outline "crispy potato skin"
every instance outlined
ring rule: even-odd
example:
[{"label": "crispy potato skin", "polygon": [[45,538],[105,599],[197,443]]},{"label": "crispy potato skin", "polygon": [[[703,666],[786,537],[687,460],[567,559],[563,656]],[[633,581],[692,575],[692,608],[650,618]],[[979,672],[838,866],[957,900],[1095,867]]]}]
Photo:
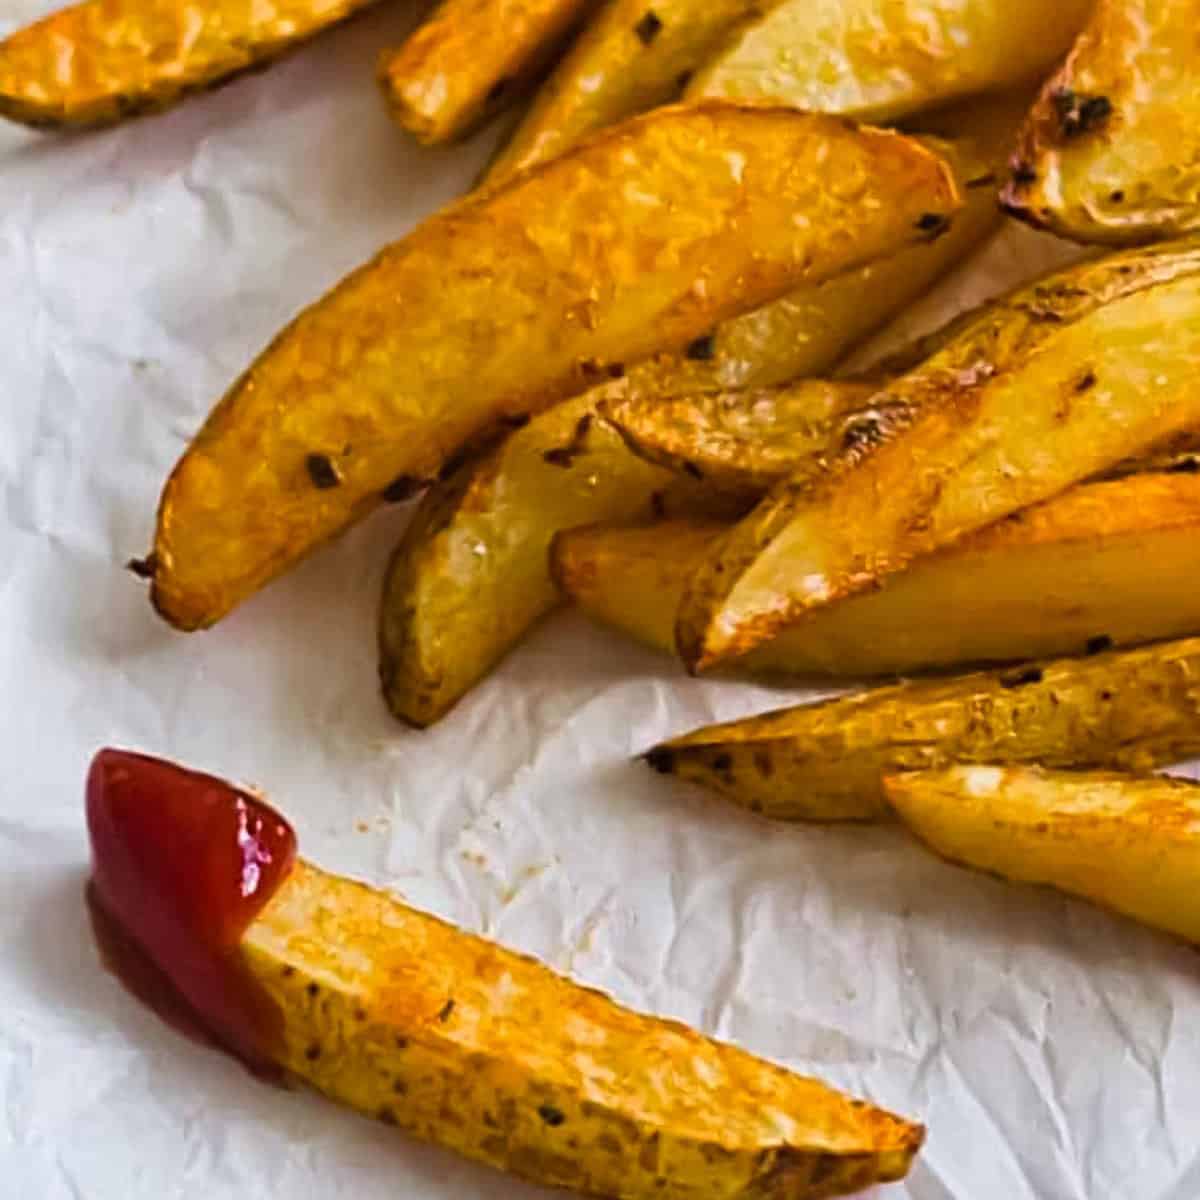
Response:
[{"label": "crispy potato skin", "polygon": [[379,63],[379,82],[395,120],[425,145],[441,144],[468,135],[481,123],[517,98],[551,61],[564,40],[595,5],[595,0],[443,0],[435,12],[399,49],[385,52]]},{"label": "crispy potato skin", "polygon": [[635,390],[616,393],[601,404],[601,414],[637,456],[737,496],[756,500],[781,479],[794,471],[805,457],[826,451],[836,438],[837,419],[857,412],[877,389],[871,384],[808,379],[783,387],[700,393],[665,398]]},{"label": "crispy potato skin", "polygon": [[609,0],[557,66],[504,150],[493,161],[484,179],[489,186],[504,181],[518,172],[558,156],[591,133],[678,97],[683,81],[762,0],[654,0]]},{"label": "crispy potato skin", "polygon": [[[1084,653],[1090,646],[1130,645],[1200,633],[1200,597],[1192,583],[1200,573],[1200,476],[1149,474],[1080,486],[963,539],[886,581],[881,590],[858,595],[779,635],[735,664],[740,671],[766,675],[863,677]],[[673,652],[674,615],[687,577],[724,531],[722,523],[679,520],[645,527],[593,527],[568,532],[554,541],[554,574],[565,594],[590,616],[625,631],[657,649]]]},{"label": "crispy potato skin", "polygon": [[597,420],[595,395],[591,392],[542,413],[481,458],[469,462],[426,494],[394,554],[385,580],[380,617],[380,675],[387,704],[396,717],[422,728],[443,717],[560,599],[549,574],[547,556],[552,537],[559,530],[595,519],[621,521],[658,513],[720,511],[735,515],[745,509],[712,496],[701,485],[634,457],[614,431]]},{"label": "crispy potato skin", "polygon": [[[945,163],[911,139],[786,110],[716,104],[701,108],[663,109],[612,131],[507,186],[452,205],[353,274],[284,330],[219,403],[167,481],[161,502],[152,566],[154,604],[166,619],[183,630],[209,625],[308,552],[375,508],[385,492],[435,478],[450,457],[487,430],[578,392],[627,361],[688,343],[724,318],[920,238],[926,209],[938,220],[959,206],[959,193]],[[825,189],[817,164],[847,184]]]},{"label": "crispy potato skin", "polygon": [[1174,433],[1200,425],[1200,391],[1193,385],[1200,354],[1200,241],[1190,240],[1142,251],[1132,251],[1069,269],[1015,293],[972,319],[941,352],[882,391],[871,402],[888,421],[864,421],[824,472],[805,471],[782,484],[727,536],[689,582],[677,621],[677,640],[683,662],[696,671],[742,655],[818,609],[869,588],[942,546],[1154,446]]},{"label": "crispy potato skin", "polygon": [[938,769],[963,762],[1040,763],[1052,768],[1101,767],[1142,772],[1200,755],[1200,638],[1042,665],[990,671],[953,679],[905,683],[705,729],[656,747],[646,759],[658,771],[700,784],[751,810],[779,819],[821,821],[874,820],[885,813],[880,779],[904,771]]},{"label": "crispy potato skin", "polygon": [[1064,772],[974,765],[888,777],[884,783],[887,799],[899,818],[936,853],[952,862],[996,874],[1014,882],[1050,885],[1195,943],[1200,943],[1200,893],[1195,886],[1200,869],[1200,786],[1188,780],[1103,773]]},{"label": "crispy potato skin", "polygon": [[386,895],[300,862],[240,943],[246,963],[284,1015],[285,1069],[330,1097],[418,1136],[535,1182],[626,1200],[800,1200],[837,1195],[903,1176],[924,1137],[919,1127],[677,1024],[633,1013],[534,962],[404,906]]},{"label": "crispy potato skin", "polygon": [[1092,0],[1068,0],[1050,7],[1035,0],[785,0],[744,25],[694,77],[684,96],[785,100],[801,109],[841,114],[875,122],[893,121],[954,98],[1018,85],[1044,74],[1066,52],[1088,16]]},{"label": "crispy potato skin", "polygon": [[1002,200],[1011,214],[1084,243],[1131,244],[1172,237],[1200,228],[1200,79],[1197,75],[1196,8],[1189,0],[1098,0],[1092,18],[1063,67],[1046,85],[1022,132]]},{"label": "crispy potato skin", "polygon": [[39,128],[100,126],[168,107],[188,95],[266,63],[367,6],[373,0],[286,0],[263,6],[228,0],[189,3],[185,0],[88,0],[55,13],[0,42],[0,115]]}]

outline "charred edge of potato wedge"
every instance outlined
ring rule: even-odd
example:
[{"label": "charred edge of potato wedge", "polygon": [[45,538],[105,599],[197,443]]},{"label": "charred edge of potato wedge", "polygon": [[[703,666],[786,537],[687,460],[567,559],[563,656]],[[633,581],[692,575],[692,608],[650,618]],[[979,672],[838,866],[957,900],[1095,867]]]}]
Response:
[{"label": "charred edge of potato wedge", "polygon": [[1200,639],[1195,638],[1141,648],[983,672],[957,678],[901,683],[701,730],[656,746],[644,756],[651,769],[705,786],[741,806],[777,819],[798,821],[863,821],[887,815],[880,784],[883,776],[976,761],[1008,765],[1040,763],[1050,768],[1108,768],[1143,772],[1200,756]]},{"label": "charred edge of potato wedge", "polygon": [[1001,203],[1014,217],[1084,244],[1129,245],[1176,237],[1200,228],[1200,188],[1196,186],[1194,165],[1200,157],[1200,135],[1196,131],[1200,92],[1186,47],[1194,37],[1195,14],[1187,4],[1151,4],[1143,0],[1098,0],[1090,20],[1062,67],[1045,85],[1020,134]]},{"label": "charred edge of potato wedge", "polygon": [[[942,351],[880,392],[877,399],[891,416],[886,429],[863,424],[845,450],[819,473],[805,472],[778,486],[747,519],[735,528],[691,579],[678,615],[677,638],[681,658],[695,672],[742,655],[812,612],[868,588],[947,542],[1057,493],[1200,422],[1200,404],[1188,382],[1195,326],[1185,315],[1199,304],[1200,240],[1190,240],[1127,252],[1058,272],[969,317]],[[1153,369],[1155,404],[1141,402]]]},{"label": "charred edge of potato wedge", "polygon": [[1195,944],[1200,942],[1200,908],[1195,881],[1200,870],[1200,786],[1190,780],[1105,772],[1055,772],[1038,768],[965,765],[942,770],[889,776],[883,781],[888,803],[900,820],[933,852],[953,864],[983,871],[1014,883],[1045,885],[1084,899]]},{"label": "charred edge of potato wedge", "polygon": [[[734,664],[739,673],[770,676],[859,678],[1077,654],[1200,633],[1200,596],[1190,584],[1200,570],[1200,478],[1168,470],[1085,484],[967,537],[888,580],[880,590],[854,597],[781,634]],[[716,521],[677,520],[644,526],[593,526],[567,532],[555,540],[552,563],[559,587],[584,613],[662,651],[673,653],[673,618],[687,575],[728,527]]]}]

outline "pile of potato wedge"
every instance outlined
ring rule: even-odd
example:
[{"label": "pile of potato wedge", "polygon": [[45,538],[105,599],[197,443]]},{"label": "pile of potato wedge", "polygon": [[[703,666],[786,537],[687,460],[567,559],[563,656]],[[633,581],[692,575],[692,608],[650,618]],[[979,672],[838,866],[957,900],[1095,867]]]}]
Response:
[{"label": "pile of potato wedge", "polygon": [[[382,690],[395,717],[421,728],[440,720],[561,602],[676,659],[691,673],[883,682],[835,700],[699,731],[649,750],[648,764],[775,819],[824,821],[899,820],[943,857],[1015,879],[1054,885],[1199,943],[1200,917],[1188,885],[1200,858],[1198,785],[1151,773],[1200,754],[1200,102],[1194,3],[1173,0],[605,0],[444,0],[404,45],[383,55],[377,78],[395,120],[425,145],[457,140],[529,95],[532,100],[475,190],[425,221],[295,317],[218,402],[164,485],[152,553],[134,563],[162,617],[182,631],[208,628],[300,560],[381,506],[418,501],[387,570],[379,627]],[[0,41],[0,115],[47,128],[101,124],[164,105],[274,57],[365,5],[297,0],[266,10],[212,4],[200,19],[183,0],[89,0]],[[1014,217],[1087,248],[1072,265],[1027,282],[862,371],[845,360]],[[832,1195],[819,1180],[789,1196]]]}]

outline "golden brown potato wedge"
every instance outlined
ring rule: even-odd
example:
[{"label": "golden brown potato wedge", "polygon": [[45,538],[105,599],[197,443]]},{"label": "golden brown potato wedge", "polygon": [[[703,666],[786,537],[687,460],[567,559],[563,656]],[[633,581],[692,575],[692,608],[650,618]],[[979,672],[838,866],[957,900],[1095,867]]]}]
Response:
[{"label": "golden brown potato wedge", "polygon": [[1080,241],[1119,244],[1147,242],[1200,229],[1200,78],[1196,70],[1197,11],[1191,0],[1097,0],[1092,18],[1063,67],[1046,85],[1029,118],[1013,158],[1011,178],[1003,195],[1004,205],[1016,216]]},{"label": "golden brown potato wedge", "polygon": [[0,41],[0,116],[41,128],[98,126],[168,107],[188,95],[269,62],[367,6],[373,0],[287,0],[267,5],[246,4],[243,0],[216,0],[202,3],[185,0],[87,0],[52,14]]},{"label": "golden brown potato wedge", "polygon": [[600,415],[619,433],[632,452],[643,458],[737,496],[758,500],[768,489],[797,470],[805,459],[828,451],[837,438],[839,418],[856,416],[876,390],[875,384],[807,379],[783,387],[699,393],[668,397],[631,389],[615,392],[599,404]]},{"label": "golden brown potato wedge", "polygon": [[[89,775],[88,812],[93,852],[93,897],[216,1032],[239,994],[260,1020],[255,1048],[271,1063],[340,1103],[451,1150],[538,1183],[629,1200],[816,1200],[903,1177],[923,1140],[923,1128],[676,1023],[638,1014],[534,961],[404,905],[385,893],[325,872],[295,857],[295,839],[283,818],[262,801],[215,779],[126,752],[103,751]],[[194,938],[190,897],[246,896],[246,838],[270,877],[266,887],[252,879],[251,908],[222,940],[221,956],[179,963],[176,929]],[[213,964],[241,985],[237,992],[212,986]],[[271,854],[291,836],[286,864]]]},{"label": "golden brown potato wedge", "polygon": [[529,167],[556,157],[591,133],[678,97],[689,72],[702,63],[761,0],[630,0],[608,0],[557,67],[508,144],[491,165],[484,181],[492,186]]},{"label": "golden brown potato wedge", "polygon": [[[283,331],[219,403],[165,485],[151,562],[154,604],[167,620],[185,630],[209,625],[304,555],[391,497],[433,478],[460,448],[508,419],[539,410],[651,353],[688,344],[717,322],[793,289],[920,239],[958,207],[958,190],[943,160],[911,139],[788,110],[715,105],[660,110],[604,134],[551,164],[442,211],[354,273]],[[814,181],[827,176],[862,180],[849,196]]]},{"label": "golden brown potato wedge", "polygon": [[970,110],[942,115],[935,124],[948,140],[930,141],[953,167],[966,202],[947,232],[933,240],[871,263],[815,286],[806,286],[773,303],[722,324],[690,345],[683,354],[663,355],[639,365],[632,374],[640,393],[672,394],[731,388],[772,386],[825,373],[962,261],[1000,225],[1001,213],[995,201],[994,186],[1018,123],[1012,101],[979,102]]},{"label": "golden brown potato wedge", "polygon": [[[1012,516],[932,555],[885,582],[881,590],[855,596],[788,630],[736,663],[737,669],[764,675],[859,677],[1074,654],[1200,633],[1200,491],[1200,476],[1181,474],[1148,474],[1078,486],[1050,501]],[[583,528],[560,535],[553,544],[553,571],[562,589],[585,613],[663,651],[674,651],[674,619],[687,577],[725,530],[722,523],[681,520],[648,526]]]},{"label": "golden brown potato wedge", "polygon": [[594,394],[588,393],[544,412],[479,459],[467,463],[427,493],[395,552],[385,582],[380,615],[380,675],[386,700],[395,716],[423,728],[446,714],[561,599],[549,574],[547,554],[555,532],[595,519],[622,521],[656,513],[739,510],[699,485],[633,456],[616,433],[596,419]]},{"label": "golden brown potato wedge", "polygon": [[[639,457],[749,502],[757,501],[773,487],[802,472],[820,476],[827,468],[829,459],[868,422],[873,430],[886,429],[888,422],[909,420],[909,406],[871,403],[888,381],[849,378],[838,380],[807,379],[777,388],[754,388],[666,397],[629,388],[605,389],[596,407],[601,417],[618,431],[631,451]],[[1186,473],[1200,469],[1200,433],[1199,429],[1174,434],[1136,455],[1126,458],[1096,476],[1101,479],[1148,473]]]},{"label": "golden brown potato wedge", "polygon": [[955,97],[1011,87],[1040,77],[1066,52],[1087,18],[1093,0],[1068,0],[1050,7],[1035,0],[785,0],[744,25],[695,76],[685,94],[689,99],[718,95],[729,98],[785,100],[802,109],[842,114],[877,122],[895,120]]},{"label": "golden brown potato wedge", "polygon": [[903,822],[936,853],[957,864],[985,871],[1015,882],[1049,885],[1195,943],[1200,943],[1200,890],[1195,886],[1200,870],[1200,786],[1189,780],[1112,773],[1056,772],[1030,768],[966,765],[935,771],[890,776],[883,782],[888,802]]},{"label": "golden brown potato wedge", "polygon": [[721,542],[689,582],[676,624],[680,655],[691,669],[703,669],[745,653],[824,606],[875,586],[924,555],[1162,442],[1175,432],[1200,427],[1200,391],[1193,382],[1200,359],[1200,241],[1191,240],[1141,251],[1130,251],[1062,271],[988,308],[935,356],[879,393],[871,403],[889,418],[882,423],[867,419],[848,428],[844,452],[822,472],[805,471],[781,485]]},{"label": "golden brown potato wedge", "polygon": [[385,52],[380,61],[379,76],[384,95],[397,122],[424,144],[439,144],[462,137],[514,100],[548,66],[568,35],[595,4],[595,0],[443,0],[434,13],[399,49]]},{"label": "golden brown potato wedge", "polygon": [[1032,666],[995,670],[962,677],[899,684],[704,729],[658,746],[645,757],[653,769],[709,787],[739,805],[778,819],[824,821],[871,820],[884,813],[881,777],[905,771],[936,769],[963,762],[1041,763],[1049,767],[1107,767],[1140,772],[1200,755],[1200,638]]}]

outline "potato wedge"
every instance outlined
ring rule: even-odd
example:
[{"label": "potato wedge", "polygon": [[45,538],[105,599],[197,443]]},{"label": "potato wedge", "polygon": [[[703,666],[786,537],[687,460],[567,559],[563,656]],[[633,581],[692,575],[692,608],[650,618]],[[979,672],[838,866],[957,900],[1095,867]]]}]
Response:
[{"label": "potato wedge", "polygon": [[366,7],[373,0],[288,0],[268,5],[253,5],[242,2],[190,3],[186,0],[86,0],[19,30],[0,42],[0,115],[33,127],[46,128],[101,126],[168,107],[187,96],[263,65]]},{"label": "potato wedge", "polygon": [[1046,85],[1027,122],[1013,158],[1011,178],[1002,196],[1006,209],[1022,219],[1078,241],[1117,244],[1148,242],[1200,229],[1200,84],[1196,71],[1196,8],[1189,0],[1098,0],[1091,20],[1063,67]]},{"label": "potato wedge", "polygon": [[1140,772],[1200,755],[1200,638],[1033,666],[989,671],[958,678],[904,683],[700,730],[654,748],[645,757],[653,769],[704,785],[742,806],[783,820],[838,821],[875,819],[884,813],[881,777],[903,771],[936,769],[962,762],[1041,763],[1049,767],[1106,767]]},{"label": "potato wedge", "polygon": [[[880,590],[859,595],[823,611],[737,661],[738,670],[763,675],[866,677],[955,666],[1044,658],[1200,634],[1200,594],[1192,582],[1200,576],[1200,476],[1182,474],[1147,474],[1080,486],[967,537],[888,579]],[[669,654],[674,650],[674,617],[687,577],[726,529],[721,523],[682,520],[642,527],[592,527],[569,531],[555,539],[551,566],[561,588],[585,613]]]},{"label": "potato wedge", "polygon": [[1031,80],[1050,69],[1070,46],[1089,15],[1092,0],[1068,0],[1050,7],[1033,0],[786,0],[741,26],[733,38],[695,75],[684,96],[695,99],[718,95],[729,98],[784,100],[802,109],[841,114],[875,122],[892,121],[956,97],[1010,87]]},{"label": "potato wedge", "polygon": [[968,765],[889,777],[883,781],[888,802],[902,821],[936,853],[954,863],[988,872],[1015,882],[1047,885],[1085,899],[1191,942],[1200,944],[1200,892],[1195,885],[1200,871],[1200,785],[1189,780],[1111,773],[1057,772],[1026,768]]},{"label": "potato wedge", "polygon": [[874,384],[808,379],[784,387],[701,393],[665,398],[628,389],[600,402],[599,413],[620,435],[632,452],[644,459],[708,483],[712,487],[754,500],[799,468],[808,457],[827,452],[836,439],[839,418],[857,415],[877,389]]},{"label": "potato wedge", "polygon": [[[463,446],[511,418],[539,410],[649,354],[687,344],[722,319],[928,235],[960,202],[950,170],[937,156],[911,139],[786,110],[715,105],[661,110],[619,128],[503,188],[453,204],[353,274],[284,330],[217,406],[165,484],[151,563],[154,605],[169,622],[185,630],[210,625],[276,575],[381,503],[433,478]],[[816,183],[823,173],[862,181],[847,196]]]},{"label": "potato wedge", "polygon": [[[103,751],[89,775],[88,814],[93,846],[93,893],[100,907],[209,1024],[229,1012],[227,993],[214,994],[209,967],[238,969],[254,1009],[275,1019],[258,1023],[257,1047],[286,1072],[343,1104],[462,1154],[535,1182],[628,1200],[802,1200],[839,1194],[904,1176],[923,1139],[923,1128],[673,1022],[636,1014],[526,958],[408,907],[388,895],[294,859],[295,838],[278,812],[221,781],[127,752]],[[268,885],[250,875],[253,908],[221,936],[221,953],[213,962],[197,932],[192,897],[246,896],[245,840],[249,838],[262,863],[262,826],[277,843],[290,835],[292,862],[282,871],[267,854]],[[199,944],[199,959],[180,957],[177,936],[162,937],[163,927]],[[208,904],[198,920],[219,922]]]},{"label": "potato wedge", "polygon": [[631,374],[640,393],[674,394],[732,388],[773,386],[825,373],[961,262],[1000,225],[1001,213],[995,202],[994,185],[1018,125],[1011,100],[980,102],[972,111],[943,115],[936,124],[947,140],[927,139],[951,164],[966,202],[948,231],[938,238],[852,270],[816,286],[806,286],[773,303],[720,325],[680,354],[663,355],[639,365]]},{"label": "potato wedge", "polygon": [[531,166],[553,159],[594,132],[678,97],[686,75],[702,63],[761,0],[632,0],[608,0],[557,67],[503,151],[494,159],[484,179],[492,186]]},{"label": "potato wedge", "polygon": [[869,419],[848,427],[844,453],[823,473],[803,472],[781,485],[722,542],[688,584],[677,622],[677,640],[684,663],[698,671],[745,653],[820,608],[871,587],[942,546],[1156,445],[1177,431],[1200,427],[1200,392],[1192,380],[1200,359],[1200,241],[1193,240],[1125,253],[1062,271],[985,310],[941,352],[878,394],[872,404],[889,415],[886,426]]},{"label": "potato wedge", "polygon": [[707,488],[633,456],[617,434],[596,419],[594,394],[588,393],[542,413],[487,454],[466,464],[427,493],[396,550],[385,581],[380,616],[380,675],[387,704],[396,717],[422,728],[443,717],[561,599],[548,570],[548,550],[555,532],[595,519],[619,521],[672,512],[744,512],[744,508],[710,494]]},{"label": "potato wedge", "polygon": [[464,136],[515,99],[551,62],[565,40],[595,4],[595,0],[443,0],[434,13],[399,49],[384,52],[379,65],[379,82],[395,120],[425,145],[442,144]]}]

